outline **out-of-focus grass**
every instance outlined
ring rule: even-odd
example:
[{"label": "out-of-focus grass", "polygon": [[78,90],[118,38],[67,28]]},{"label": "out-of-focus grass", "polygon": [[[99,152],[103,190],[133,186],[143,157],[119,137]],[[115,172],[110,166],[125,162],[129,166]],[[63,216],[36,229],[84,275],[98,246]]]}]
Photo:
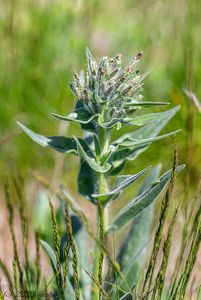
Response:
[{"label": "out-of-focus grass", "polygon": [[[185,141],[192,129],[186,130],[186,119],[189,108],[186,104],[187,100],[182,90],[183,87],[192,88],[199,98],[201,94],[200,77],[201,77],[200,18],[201,2],[188,0],[148,1],[115,0],[111,1],[89,0],[66,1],[46,0],[29,1],[21,0],[1,0],[0,5],[0,112],[0,177],[8,166],[15,168],[26,174],[28,167],[48,171],[50,175],[54,167],[54,152],[42,149],[28,140],[26,136],[17,132],[14,138],[16,127],[15,119],[18,119],[36,131],[49,135],[55,134],[59,128],[59,123],[51,117],[50,113],[55,112],[63,114],[70,112],[74,103],[68,85],[74,71],[79,71],[81,65],[84,69],[84,49],[88,45],[96,57],[102,55],[111,55],[120,52],[129,59],[139,50],[144,50],[144,71],[152,70],[145,82],[144,96],[148,100],[167,100],[173,105],[182,105],[181,110],[168,128],[184,128],[183,132],[178,135],[177,139],[180,146],[180,159],[185,162],[186,158],[186,150]],[[171,151],[168,139],[154,144],[147,153],[141,156],[140,164],[146,165],[150,159],[154,162],[161,156],[165,166],[171,165]],[[193,153],[192,178],[196,179],[199,173],[201,140],[200,133],[200,117],[196,111],[193,138]],[[68,170],[73,178],[74,163],[67,158],[65,169],[69,181]],[[69,135],[79,132],[79,127],[71,126],[68,131]],[[133,169],[133,164],[128,164],[128,169]]]},{"label": "out-of-focus grass", "polygon": [[[12,293],[13,299],[17,299],[16,293],[20,290],[29,293],[24,297],[28,300],[38,294],[40,295],[45,292],[58,295],[59,299],[74,299],[73,295],[76,295],[76,299],[83,299],[80,297],[81,291],[85,296],[85,288],[87,296],[90,282],[93,277],[90,273],[90,260],[88,261],[91,251],[89,237],[96,242],[99,247],[103,248],[110,263],[110,272],[112,267],[116,272],[117,285],[112,284],[114,280],[113,276],[106,278],[104,287],[97,285],[104,295],[104,299],[113,299],[114,287],[119,288],[119,292],[131,297],[119,298],[118,292],[116,299],[153,299],[161,300],[200,299],[200,268],[199,255],[201,226],[200,181],[194,199],[188,198],[186,209],[183,205],[178,205],[177,198],[171,196],[175,178],[173,176],[161,204],[159,216],[155,216],[156,228],[150,235],[149,239],[142,249],[146,250],[146,260],[142,259],[141,253],[137,251],[130,262],[132,266],[134,257],[140,262],[140,270],[139,275],[132,298],[130,292],[126,293],[129,285],[125,285],[125,293],[118,284],[123,279],[122,274],[126,275],[127,269],[125,265],[121,265],[121,271],[108,250],[94,235],[92,228],[84,212],[75,206],[62,191],[56,188],[42,176],[35,174],[36,179],[45,186],[51,195],[49,199],[48,220],[43,218],[49,229],[48,235],[51,241],[41,240],[41,227],[35,234],[35,244],[32,240],[33,230],[29,220],[29,210],[24,195],[23,182],[15,177],[9,178],[5,181],[5,199],[7,210],[7,234],[3,238],[13,251],[9,258],[4,252],[0,257],[0,273],[1,277],[0,288],[0,299],[7,292]],[[61,202],[57,210],[51,200],[54,194],[58,197],[57,202]],[[44,251],[49,259],[49,263],[44,264]],[[89,276],[89,281],[84,280],[82,271]],[[21,233],[21,239],[16,231],[16,227],[20,227]],[[186,213],[187,218],[181,222],[181,216]],[[46,200],[48,206],[48,197],[46,193]],[[177,163],[176,154],[174,167]],[[108,279],[111,283],[107,288]],[[16,223],[16,216],[20,217]],[[65,290],[70,285],[71,289]],[[85,262],[87,269],[83,266]]]}]

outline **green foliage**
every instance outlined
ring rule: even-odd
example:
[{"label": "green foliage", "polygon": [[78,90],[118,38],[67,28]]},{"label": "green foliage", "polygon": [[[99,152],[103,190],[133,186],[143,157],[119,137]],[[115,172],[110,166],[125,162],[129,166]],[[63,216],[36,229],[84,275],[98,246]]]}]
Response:
[{"label": "green foliage", "polygon": [[[157,0],[155,3],[144,1],[133,3],[129,0],[122,1],[118,0],[116,5],[105,0],[85,1],[81,0],[75,4],[73,0],[64,3],[56,1],[28,2],[24,0],[6,1],[1,1],[0,30],[1,41],[0,46],[1,55],[0,60],[0,67],[2,71],[0,75],[0,111],[1,115],[0,124],[0,143],[1,147],[0,160],[0,175],[2,176],[8,163],[25,173],[29,167],[36,168],[50,173],[54,172],[54,151],[44,157],[40,155],[40,148],[31,145],[16,129],[15,120],[19,120],[37,132],[56,135],[59,130],[59,125],[51,116],[52,112],[59,114],[68,115],[72,110],[74,103],[70,93],[66,88],[71,78],[73,70],[78,70],[85,67],[84,48],[88,45],[98,57],[108,54],[113,55],[117,50],[124,54],[125,62],[132,58],[134,53],[141,49],[146,49],[144,60],[144,67],[152,73],[145,78],[145,97],[142,102],[149,102],[153,99],[159,100],[163,98],[174,105],[182,105],[180,113],[168,126],[169,131],[175,128],[185,129],[178,139],[181,149],[181,160],[185,161],[185,135],[186,131],[185,126],[188,101],[181,91],[183,87],[192,88],[199,98],[201,91],[199,81],[201,68],[196,63],[200,57],[199,12],[201,7],[200,1],[182,3],[184,10],[180,13],[181,0],[171,1],[161,3]],[[201,142],[199,131],[200,125],[199,115],[195,115],[195,148],[199,149]],[[155,165],[158,159],[156,154],[158,145],[156,144],[141,158],[145,162],[147,155]],[[160,143],[162,144],[165,157],[170,157],[170,150],[167,139]],[[75,126],[70,126],[69,134],[80,135],[80,130]],[[199,172],[198,165],[194,163],[195,175],[197,179]],[[69,184],[75,187],[75,181],[70,175]],[[129,174],[132,164],[128,163],[126,168]],[[194,80],[187,79],[189,71]],[[168,161],[164,163],[164,168],[169,168]],[[140,163],[136,160],[136,167],[140,169]],[[195,149],[194,155],[199,158],[199,156]],[[189,45],[192,45],[192,51],[188,50]],[[191,81],[192,87],[186,86]],[[72,164],[76,161],[72,157]],[[160,14],[157,12],[160,5]],[[159,107],[155,107],[156,112]]]},{"label": "green foliage", "polygon": [[[62,254],[58,250],[58,241],[63,239],[58,232],[58,223],[55,217],[55,212],[51,203],[50,205],[52,228],[52,234],[54,237],[54,248],[49,244],[42,240],[40,242],[49,259],[52,268],[52,272],[44,277],[41,265],[40,251],[37,237],[36,239],[36,256],[33,262],[30,256],[26,264],[27,234],[23,228],[28,227],[27,214],[24,210],[20,212],[20,217],[24,216],[24,224],[22,228],[23,244],[25,241],[24,259],[18,251],[18,246],[20,246],[20,241],[16,240],[15,233],[13,230],[14,222],[13,217],[16,212],[12,202],[16,195],[16,187],[19,192],[22,192],[22,187],[14,180],[14,187],[13,180],[6,184],[6,198],[9,217],[8,221],[14,250],[13,269],[12,273],[0,257],[0,270],[8,283],[9,291],[5,292],[4,288],[0,290],[0,296],[2,300],[7,294],[12,295],[13,299],[17,299],[17,294],[22,287],[27,299],[37,299],[46,295],[63,299],[91,299],[91,282],[95,282],[102,295],[102,299],[126,299],[160,299],[173,300],[188,299],[187,287],[190,282],[190,278],[198,253],[200,242],[201,219],[200,196],[200,190],[198,189],[195,200],[195,205],[192,210],[191,217],[193,222],[187,219],[188,224],[186,234],[190,239],[190,243],[183,248],[182,242],[179,246],[186,251],[187,255],[182,257],[182,264],[178,264],[177,275],[175,279],[174,273],[169,283],[166,279],[166,268],[172,263],[171,250],[171,244],[174,243],[173,230],[174,229],[177,215],[181,210],[176,208],[173,216],[169,224],[167,235],[162,246],[162,262],[158,269],[158,254],[150,261],[155,270],[156,275],[156,279],[152,278],[153,290],[145,289],[143,294],[140,296],[141,285],[139,279],[139,270],[142,266],[142,261],[144,254],[145,246],[149,241],[149,233],[148,233],[153,211],[146,210],[141,214],[141,218],[137,218],[133,221],[128,234],[124,240],[117,259],[121,267],[122,273],[108,254],[107,254],[114,272],[114,278],[110,276],[111,283],[107,289],[105,285],[101,286],[91,272],[87,239],[86,232],[93,237],[91,230],[85,220],[82,226],[76,215],[82,216],[77,213],[70,215],[63,213],[63,223],[67,222],[67,238],[62,247],[64,247],[64,259],[61,258]],[[161,167],[160,165],[151,170],[138,193],[139,195],[145,191],[149,185],[156,181],[159,176]],[[164,220],[164,209],[170,208],[173,204],[167,206],[167,201],[171,201],[170,196],[170,191],[176,175],[172,175],[171,183],[169,185],[161,207],[161,214]],[[65,198],[60,196],[62,202],[66,200],[74,212],[77,208]],[[79,279],[79,289],[75,292],[75,278]],[[200,298],[200,289],[195,291],[196,300]],[[63,287],[57,287],[59,275]],[[137,285],[132,286],[134,277],[137,281]],[[106,249],[101,244],[97,241],[100,249]],[[158,241],[158,229],[154,239]],[[160,216],[159,224],[159,228],[161,228],[162,221]],[[164,236],[164,230],[161,234]],[[153,249],[155,252],[155,243]],[[144,283],[147,283],[146,278]]]},{"label": "green foliage", "polygon": [[[150,233],[150,227],[152,223],[153,213],[153,203],[143,211],[143,212],[132,221],[128,235],[126,236],[121,244],[121,247],[118,254],[117,259],[120,264],[125,275],[127,283],[130,285],[137,281],[140,269],[142,265],[139,261],[139,257],[142,262],[146,253],[146,246],[149,241]],[[161,171],[161,163],[154,168],[150,171],[148,175],[144,181],[137,195],[139,195],[146,191],[146,190],[152,183],[157,181]],[[126,289],[124,282],[121,280],[119,280],[119,284],[122,289]]]},{"label": "green foliage", "polygon": [[[170,170],[160,177],[158,181],[154,182],[152,182],[151,186],[141,194],[138,196],[122,209],[110,226],[109,224],[108,231],[113,231],[117,230],[123,226],[129,221],[137,216],[151,204],[156,198],[170,179],[172,175],[172,170]],[[176,173],[180,172],[184,167],[184,165],[180,165],[176,170]]]},{"label": "green foliage", "polygon": [[134,175],[118,175],[116,178],[116,180],[113,187],[112,187],[110,191],[104,194],[92,194],[92,197],[99,201],[100,201],[105,204],[119,196],[120,193],[123,192],[124,189],[134,182],[143,175],[150,169],[148,168],[145,169]]},{"label": "green foliage", "polygon": [[[0,80],[1,115],[0,124],[0,178],[10,166],[27,174],[28,167],[46,170],[45,174],[52,174],[55,162],[55,155],[53,151],[43,155],[40,148],[27,142],[27,138],[15,132],[15,119],[19,119],[35,131],[47,134],[47,138],[36,134],[22,125],[23,130],[38,143],[62,153],[72,153],[76,156],[67,156],[64,169],[68,171],[61,180],[67,182],[71,189],[75,188],[74,172],[72,170],[81,154],[77,189],[81,195],[97,206],[99,202],[97,195],[110,195],[107,201],[103,199],[101,203],[106,206],[104,227],[110,226],[127,203],[129,197],[133,199],[140,180],[127,189],[128,193],[113,193],[116,188],[115,181],[132,177],[136,173],[150,164],[155,165],[158,160],[163,160],[165,170],[170,166],[170,140],[165,134],[158,135],[177,111],[177,107],[172,109],[172,115],[168,111],[157,113],[158,107],[167,105],[167,102],[152,102],[148,100],[165,98],[174,105],[182,104],[181,111],[168,127],[169,132],[182,127],[184,132],[176,137],[179,141],[181,161],[187,161],[187,171],[184,176],[186,189],[184,197],[188,199],[189,203],[194,203],[191,197],[187,197],[196,184],[200,172],[199,159],[199,151],[201,143],[200,128],[200,117],[194,113],[190,102],[181,91],[181,87],[188,85],[188,89],[194,89],[199,96],[201,91],[199,83],[201,69],[197,62],[200,58],[200,24],[199,19],[200,3],[191,1],[171,0],[167,2],[155,1],[142,1],[134,3],[130,0],[120,1],[65,1],[38,1],[11,0],[1,2],[0,29],[1,41],[0,46],[1,50],[0,65],[1,69]],[[125,109],[132,109],[134,114],[113,118],[111,110],[108,117],[104,111],[100,113],[93,101],[97,98],[96,87],[91,79],[89,94],[83,87],[83,82],[87,83],[81,74],[75,77],[71,86],[76,98],[80,92],[82,98],[77,101],[73,112],[69,113],[72,109],[74,103],[64,83],[70,80],[72,71],[84,66],[83,48],[88,44],[99,57],[117,49],[129,58],[136,49],[146,49],[145,61],[146,69],[154,69],[151,76],[142,75],[141,80],[146,77],[145,99],[128,99]],[[131,220],[123,230],[123,239],[120,249],[124,246],[125,252],[117,259],[130,287],[135,283],[139,276],[144,255],[150,248],[150,227],[152,223],[154,201],[135,218]],[[177,292],[184,293],[194,261],[199,241],[196,237],[199,232],[198,228],[195,235],[193,229],[186,237],[178,261],[183,260],[183,264],[177,264],[171,284],[174,297],[180,297]],[[39,201],[34,210],[34,227],[44,239],[50,240],[51,227],[45,199],[43,204]],[[10,212],[11,233],[14,245],[13,269],[14,277],[19,277],[20,281],[10,277],[5,265],[0,259],[0,265],[7,277],[11,291],[22,283],[22,268],[25,275],[28,268],[20,264],[16,255],[16,239],[13,233],[12,215],[14,211],[8,206]],[[118,275],[112,276],[109,294],[119,299],[124,293],[123,300],[137,296],[134,291],[133,296],[124,280],[113,266]],[[48,136],[51,134],[56,135],[58,124],[49,115],[53,112],[53,116],[62,121],[62,125],[72,123],[67,136]],[[71,261],[66,281],[70,291],[65,290],[66,299],[74,299],[74,291],[72,285],[72,269]],[[105,134],[97,132],[97,125],[111,132],[110,146],[105,148],[103,154],[104,143],[100,140]],[[80,267],[80,283],[83,273],[88,281],[87,292],[82,298],[90,299],[91,284],[93,279]],[[85,252],[84,247],[85,237],[79,232],[81,237],[75,236],[76,242],[84,241],[78,248],[78,256]],[[195,237],[186,267],[183,252],[188,253],[191,236]],[[168,299],[169,275],[163,291],[162,299]],[[154,187],[159,184],[158,180],[153,178],[145,188]],[[77,140],[72,137],[81,135],[77,123],[84,131],[84,137]],[[113,236],[119,240],[119,233],[111,233],[107,239],[111,242]],[[30,276],[36,289],[37,281],[31,275],[34,268],[30,267]],[[85,94],[92,103],[89,110],[85,102]],[[100,246],[92,252],[99,256],[99,250],[104,250]],[[84,268],[91,272],[91,260]],[[47,290],[45,282],[40,282],[42,289]],[[113,215],[113,206],[117,214],[108,218],[107,214]],[[96,62],[92,57],[91,72]],[[29,288],[26,284],[26,276],[24,276],[24,287]],[[181,196],[174,198],[173,206]],[[92,56],[88,51],[88,64]],[[147,114],[140,114],[143,109],[147,110]],[[53,182],[49,184],[52,193]],[[55,287],[55,280],[49,284]],[[139,249],[144,250],[139,257]],[[190,144],[194,138],[194,147]],[[69,262],[66,258],[66,270]],[[200,290],[196,299],[200,299]],[[135,198],[142,194],[142,189]],[[112,202],[117,197],[120,201]],[[80,285],[86,290],[82,281]],[[57,134],[65,135],[65,131]],[[160,143],[152,143],[160,139]],[[140,159],[136,158],[144,152]],[[145,152],[151,144],[151,149]],[[146,299],[146,293],[141,299]],[[186,213],[185,207],[181,209]],[[27,238],[25,233],[24,243]],[[118,248],[115,252],[119,254]]]},{"label": "green foliage", "polygon": [[[111,232],[119,229],[130,221],[136,219],[141,213],[141,220],[147,217],[144,212],[154,201],[174,174],[178,174],[185,166],[179,166],[174,170],[170,170],[164,174],[155,182],[154,178],[158,175],[158,169],[152,171],[151,176],[143,185],[138,196],[128,204],[123,207],[112,222],[107,219],[108,205],[116,198],[120,196],[124,189],[130,185],[147,172],[151,168],[146,168],[134,175],[117,175],[123,166],[126,160],[133,160],[153,142],[176,134],[179,130],[163,135],[158,135],[162,129],[175,114],[179,110],[179,106],[161,113],[150,113],[143,115],[138,114],[142,107],[151,106],[151,102],[140,105],[142,98],[142,82],[144,77],[139,72],[138,65],[143,53],[139,52],[127,66],[122,67],[121,54],[112,58],[104,57],[97,62],[87,48],[86,52],[87,62],[87,71],[79,75],[75,74],[70,86],[76,100],[75,110],[66,117],[55,115],[59,119],[70,122],[78,122],[85,133],[84,139],[75,137],[70,138],[62,137],[47,137],[37,134],[18,122],[18,124],[31,139],[44,147],[50,147],[60,152],[67,153],[72,153],[80,157],[80,172],[78,178],[79,191],[97,206],[97,237],[101,245],[107,241],[107,235]],[[95,300],[104,297],[105,293],[103,289],[103,260],[106,253],[98,247],[94,260],[91,291],[91,299]],[[56,280],[59,293],[63,300],[65,296],[64,287],[66,278],[63,278],[60,263],[59,243],[60,243],[53,206],[50,202],[55,249],[56,267]],[[73,278],[75,291],[75,298],[79,300],[80,296],[78,265],[78,257],[70,223],[69,209],[65,207],[67,231],[69,243],[72,253]],[[113,141],[113,132],[125,126],[142,126],[141,128],[122,135],[117,139]],[[115,173],[116,178],[112,188],[110,188],[110,175]],[[45,244],[45,248],[53,261],[54,257],[51,248]],[[126,284],[125,288],[136,284],[137,272],[133,281]],[[120,259],[124,262],[124,255],[128,255],[126,251],[122,254]],[[153,106],[163,104],[153,102]],[[132,296],[128,289],[129,294],[123,297]],[[131,240],[131,231],[128,235]],[[68,263],[66,269],[68,270]]]}]

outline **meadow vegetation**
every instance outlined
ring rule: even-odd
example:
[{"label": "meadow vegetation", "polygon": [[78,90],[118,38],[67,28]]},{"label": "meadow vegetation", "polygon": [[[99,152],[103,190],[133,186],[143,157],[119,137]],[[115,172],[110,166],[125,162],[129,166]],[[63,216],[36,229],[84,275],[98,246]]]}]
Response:
[{"label": "meadow vegetation", "polygon": [[0,34],[1,38],[0,75],[0,146],[1,209],[0,290],[1,299],[67,299],[71,300],[130,299],[162,299],[166,300],[201,299],[200,254],[201,228],[200,119],[201,105],[199,99],[201,92],[199,81],[201,71],[199,62],[200,56],[199,12],[201,5],[198,1],[179,0],[166,2],[158,1],[81,1],[38,1],[11,0],[0,2]]}]

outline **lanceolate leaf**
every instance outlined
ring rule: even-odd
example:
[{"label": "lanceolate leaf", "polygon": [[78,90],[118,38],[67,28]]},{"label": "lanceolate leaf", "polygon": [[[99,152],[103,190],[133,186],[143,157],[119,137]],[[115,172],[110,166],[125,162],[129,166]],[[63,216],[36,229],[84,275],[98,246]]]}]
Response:
[{"label": "lanceolate leaf", "polygon": [[56,256],[53,249],[52,248],[48,243],[42,240],[40,240],[40,242],[46,253],[48,257],[49,258],[53,268],[54,272],[56,272],[57,261],[56,260]]},{"label": "lanceolate leaf", "polygon": [[[139,223],[142,215],[141,215],[135,219],[132,224],[129,232],[127,236],[123,242],[122,242],[118,257],[118,262],[122,265],[124,265],[130,261],[131,256],[135,255],[137,251],[135,251],[137,245],[138,248],[140,243],[136,243],[135,240],[142,236],[139,233],[139,231],[136,231],[136,223]],[[138,195],[139,195],[146,191],[158,178],[160,174],[161,168],[161,164],[159,164],[149,172],[149,173],[141,187],[138,193]],[[144,235],[142,237],[144,240]]]},{"label": "lanceolate leaf", "polygon": [[[170,179],[172,174],[172,170],[170,170],[164,174],[160,177],[159,181],[149,188],[143,193],[138,196],[130,203],[124,208],[123,208],[114,220],[108,227],[108,231],[113,231],[117,230],[122,227],[132,219],[139,215],[141,212],[153,202],[163,189],[164,187]],[[179,173],[184,167],[184,165],[179,165],[176,170],[176,173]]]},{"label": "lanceolate leaf", "polygon": [[134,151],[135,153],[136,147],[118,147],[116,151],[111,155],[109,162],[113,164],[111,165],[113,165],[115,169],[116,168],[126,160],[129,159],[130,156]]},{"label": "lanceolate leaf", "polygon": [[[51,262],[55,275],[56,275],[56,267],[57,263],[56,256],[53,249],[52,248],[48,243],[42,240],[40,240],[40,242],[46,253]],[[68,295],[68,299],[70,300],[74,300],[75,299],[74,294],[75,293],[72,286],[70,282],[67,277],[66,282],[67,280],[67,286],[64,292]]]},{"label": "lanceolate leaf", "polygon": [[141,153],[147,149],[152,142],[157,141],[180,132],[180,130],[177,130],[177,131],[166,134],[148,139],[144,139],[133,141],[125,141],[120,144],[120,145],[114,153],[112,153],[109,161],[115,169],[120,165],[126,160],[133,160]]},{"label": "lanceolate leaf", "polygon": [[53,113],[51,114],[55,117],[61,120],[68,121],[74,121],[82,124],[86,124],[93,120],[94,118],[100,116],[97,114],[92,114],[87,111],[83,108],[84,109],[80,108],[81,109],[75,109],[72,113],[67,116],[63,116]]},{"label": "lanceolate leaf", "polygon": [[123,119],[123,122],[129,124],[127,125],[141,126],[145,125],[151,122],[157,120],[162,118],[160,117],[165,117],[164,112],[162,113],[152,113],[144,115],[138,116],[134,116],[132,117],[130,116]]},{"label": "lanceolate leaf", "polygon": [[[48,147],[53,149],[59,152],[66,153],[72,153],[77,154],[77,146],[75,140],[72,138],[68,138],[61,136],[53,136],[47,137],[36,133],[31,130],[19,122],[17,122],[17,123],[28,136],[34,141],[40,145],[44,147]],[[83,139],[79,139],[80,144],[82,144],[82,146],[85,150],[89,152],[89,149],[87,145]]]},{"label": "lanceolate leaf", "polygon": [[141,107],[145,108],[143,107],[151,107],[156,106],[167,105],[170,103],[166,102],[149,102],[137,101],[133,100],[127,103],[126,104],[127,107],[141,108]]},{"label": "lanceolate leaf", "polygon": [[178,111],[180,107],[178,106],[162,113],[161,114],[161,118],[158,119],[152,122],[151,123],[151,124],[145,126],[139,129],[126,134],[121,137],[115,141],[115,143],[119,143],[124,141],[124,140],[143,139],[154,137],[158,135],[159,133],[169,121]]},{"label": "lanceolate leaf", "polygon": [[82,157],[84,161],[86,161],[91,168],[95,171],[99,173],[104,173],[108,171],[110,169],[111,165],[108,163],[107,163],[102,166],[101,165],[97,163],[95,159],[88,156],[78,139],[75,136],[74,139],[77,145],[77,151],[80,156],[81,157]]},{"label": "lanceolate leaf", "polygon": [[119,146],[126,147],[132,147],[142,145],[148,144],[153,142],[154,141],[160,140],[164,138],[168,137],[177,133],[181,131],[182,130],[177,130],[173,132],[172,132],[159,136],[151,138],[134,140],[135,139],[131,140],[126,141],[126,140],[121,143],[119,143]]},{"label": "lanceolate leaf", "polygon": [[148,171],[150,167],[147,168],[134,175],[125,175],[117,176],[117,178],[113,188],[110,192],[103,194],[93,194],[92,196],[97,199],[100,200],[105,203],[106,202],[109,200],[110,200],[119,194],[124,189],[131,184]]},{"label": "lanceolate leaf", "polygon": [[[172,109],[167,111],[165,115],[161,115],[161,118],[152,122],[148,125],[144,126],[141,128],[130,133],[124,135],[117,140],[116,139],[115,143],[121,143],[125,141],[140,140],[150,139],[151,138],[156,137],[168,122],[176,113],[179,109],[179,107],[175,107]],[[146,150],[151,144],[151,142],[149,142],[149,143],[131,147],[119,147],[111,156],[109,162],[113,165],[116,170],[120,164],[121,166],[125,160],[133,160],[140,154]],[[111,171],[112,173],[112,168]]]},{"label": "lanceolate leaf", "polygon": [[93,137],[95,152],[98,157],[101,153],[101,147],[100,143],[96,134],[94,134]]},{"label": "lanceolate leaf", "polygon": [[128,293],[127,293],[123,296],[119,299],[121,300],[133,300],[133,298],[130,292]]},{"label": "lanceolate leaf", "polygon": [[[139,273],[140,266],[142,266],[142,262],[146,251],[149,235],[153,214],[153,203],[148,207],[139,215],[133,220],[128,234],[121,244],[120,250],[118,255],[117,260],[121,266],[126,280],[129,285],[132,286],[136,283]],[[160,175],[161,168],[161,164],[159,164],[149,172],[149,173],[141,187],[138,193],[138,195],[142,194],[146,190],[152,185],[152,183],[156,181]],[[119,285],[122,289],[126,288],[123,283],[121,279],[119,279]]]}]

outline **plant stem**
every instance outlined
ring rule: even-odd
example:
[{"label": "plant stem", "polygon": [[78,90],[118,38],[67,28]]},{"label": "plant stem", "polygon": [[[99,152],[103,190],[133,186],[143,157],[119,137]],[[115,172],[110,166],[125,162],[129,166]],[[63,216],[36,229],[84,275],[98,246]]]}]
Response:
[{"label": "plant stem", "polygon": [[[99,239],[100,243],[104,245],[104,243],[106,239],[105,233],[106,223],[107,222],[106,217],[107,219],[106,209],[100,201],[97,204],[97,238]],[[98,282],[101,287],[102,285],[103,264],[104,258],[104,254],[102,250],[96,244],[95,246],[94,257],[93,276]],[[101,152],[101,156],[102,156],[108,151],[109,143],[109,136],[108,131],[102,128],[100,128],[99,133],[99,140],[101,147],[102,151]],[[99,173],[98,176],[98,193],[102,194],[107,192],[108,190],[108,183],[107,174]],[[101,291],[95,283],[96,282],[93,282],[92,287],[92,300],[99,300],[101,297]]]}]

